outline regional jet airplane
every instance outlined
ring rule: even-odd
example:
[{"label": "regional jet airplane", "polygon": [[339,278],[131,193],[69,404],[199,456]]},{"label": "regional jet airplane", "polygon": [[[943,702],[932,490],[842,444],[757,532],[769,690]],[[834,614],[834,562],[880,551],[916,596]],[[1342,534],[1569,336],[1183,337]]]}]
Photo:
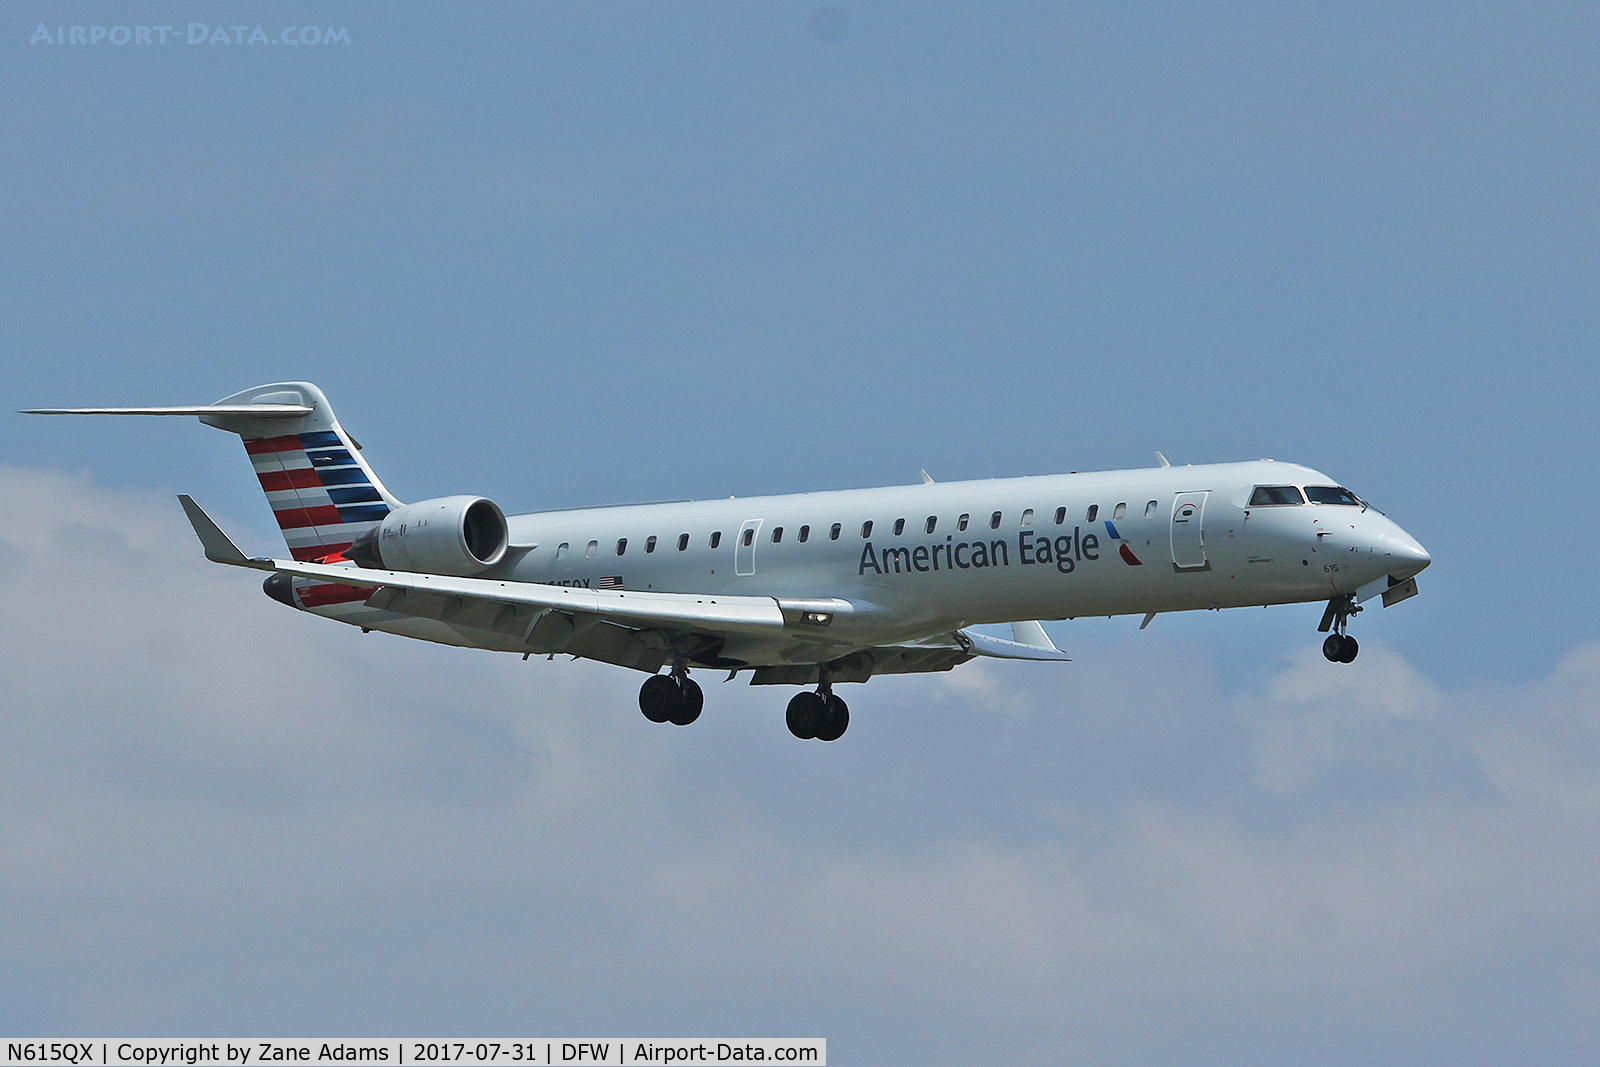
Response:
[{"label": "regional jet airplane", "polygon": [[[1164,612],[1324,601],[1325,658],[1350,663],[1359,649],[1346,624],[1374,596],[1387,606],[1410,597],[1430,557],[1416,539],[1334,480],[1305,466],[1269,461],[1183,466],[1135,470],[939,483],[788,495],[584,508],[507,516],[492,500],[467,494],[404,504],[384,487],[315,384],[279,383],[251,388],[206,406],[50,410],[31,413],[187,415],[240,436],[288,544],[290,559],[246,556],[188,495],[179,498],[209,560],[269,572],[264,592],[287,606],[359,627],[448,644],[533,655],[571,654],[644,671],[639,707],[652,722],[688,725],[702,712],[703,690],[689,675],[695,667],[750,673],[752,684],[813,686],[789,700],[786,725],[797,738],[835,741],[848,726],[849,710],[833,686],[885,674],[944,671],[975,657],[1065,661],[1037,620],[1143,614],[1142,627]],[[1010,622],[1011,640],[982,633],[975,626]]]}]

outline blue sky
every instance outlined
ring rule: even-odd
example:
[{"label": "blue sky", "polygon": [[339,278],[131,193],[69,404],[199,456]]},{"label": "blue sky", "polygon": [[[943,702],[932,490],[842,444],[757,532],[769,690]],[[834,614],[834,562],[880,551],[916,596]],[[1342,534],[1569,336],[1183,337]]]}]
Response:
[{"label": "blue sky", "polygon": [[[786,744],[778,692],[712,690],[703,722],[666,735],[641,722],[624,672],[406,645],[291,616],[238,576],[207,572],[170,496],[191,491],[258,549],[277,538],[236,441],[184,421],[0,419],[0,462],[15,495],[0,553],[10,611],[3,758],[13,770],[0,880],[12,986],[0,1000],[0,1029],[10,1033],[595,1031],[821,1033],[864,1062],[961,1062],[998,1047],[1020,1062],[1275,1061],[1367,1062],[1387,1048],[1414,1062],[1492,1062],[1538,1031],[1556,1062],[1594,1037],[1598,872],[1581,856],[1598,828],[1594,580],[1584,565],[1597,506],[1579,474],[1595,462],[1598,17],[1590,5],[1016,5],[483,4],[443,13],[385,4],[15,4],[0,25],[8,166],[0,169],[2,406],[204,402],[262,381],[315,380],[402,498],[481,491],[511,509],[911,482],[920,466],[947,479],[1271,456],[1321,468],[1386,510],[1435,555],[1415,600],[1356,620],[1364,658],[1339,678],[1314,659],[1316,607],[1052,625],[1070,668],[969,668],[942,679],[884,679],[854,693],[851,735],[827,749]],[[37,26],[174,24],[346,27],[349,45],[29,45]],[[489,878],[377,876],[411,861],[493,870]],[[241,973],[186,952],[186,942],[271,962]],[[75,884],[66,870],[106,851],[99,879]],[[63,769],[44,793],[18,784],[55,759]]]}]

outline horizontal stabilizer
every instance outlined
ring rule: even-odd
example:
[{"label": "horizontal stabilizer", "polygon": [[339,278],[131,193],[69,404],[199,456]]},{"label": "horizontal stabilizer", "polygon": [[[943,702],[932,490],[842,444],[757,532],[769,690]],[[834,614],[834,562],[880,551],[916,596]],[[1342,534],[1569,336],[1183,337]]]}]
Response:
[{"label": "horizontal stabilizer", "polygon": [[216,416],[221,415],[266,418],[289,418],[309,415],[314,411],[314,407],[298,404],[215,404],[203,405],[152,407],[119,407],[52,409],[28,409],[19,413],[49,415],[80,415],[103,414],[115,415]]}]

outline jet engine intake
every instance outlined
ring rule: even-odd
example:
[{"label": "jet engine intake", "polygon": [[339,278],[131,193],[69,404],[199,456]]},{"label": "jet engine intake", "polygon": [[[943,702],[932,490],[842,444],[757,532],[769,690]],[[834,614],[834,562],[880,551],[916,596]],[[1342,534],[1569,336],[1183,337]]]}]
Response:
[{"label": "jet engine intake", "polygon": [[507,552],[509,537],[507,522],[501,509],[485,497],[455,496],[417,502],[399,507],[354,542],[343,554],[362,568],[441,574],[462,577],[476,574],[500,562]]}]

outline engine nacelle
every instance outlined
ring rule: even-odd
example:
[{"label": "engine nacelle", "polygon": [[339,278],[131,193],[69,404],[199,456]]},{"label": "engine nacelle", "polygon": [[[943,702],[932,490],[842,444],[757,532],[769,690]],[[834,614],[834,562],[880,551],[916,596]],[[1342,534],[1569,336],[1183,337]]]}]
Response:
[{"label": "engine nacelle", "polygon": [[484,497],[456,496],[418,502],[398,507],[344,551],[345,556],[362,567],[461,576],[473,575],[503,560],[509,544],[508,524],[500,507]]}]

